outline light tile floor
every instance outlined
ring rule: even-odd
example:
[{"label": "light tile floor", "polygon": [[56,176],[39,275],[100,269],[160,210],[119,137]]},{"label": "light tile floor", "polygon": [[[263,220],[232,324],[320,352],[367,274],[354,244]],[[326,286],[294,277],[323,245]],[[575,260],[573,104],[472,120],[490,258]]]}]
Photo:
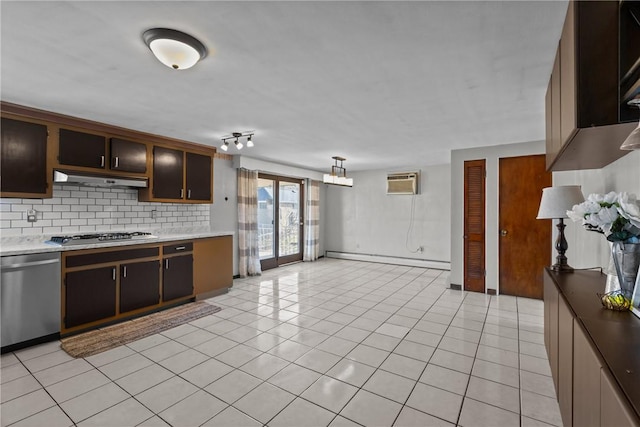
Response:
[{"label": "light tile floor", "polygon": [[74,359],[61,350],[56,341],[1,356],[1,426],[262,426],[527,426],[562,425],[543,341],[543,303],[537,300],[454,291],[447,288],[448,271],[340,260],[326,259],[313,263],[299,263],[268,271],[259,277],[235,280],[231,292],[208,301],[223,308],[221,312],[86,359]]}]

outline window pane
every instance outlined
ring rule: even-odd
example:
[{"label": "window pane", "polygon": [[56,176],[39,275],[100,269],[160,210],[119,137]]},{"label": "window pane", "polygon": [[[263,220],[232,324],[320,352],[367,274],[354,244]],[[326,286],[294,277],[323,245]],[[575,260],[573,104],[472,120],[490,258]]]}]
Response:
[{"label": "window pane", "polygon": [[260,259],[274,258],[274,185],[274,181],[266,179],[260,178],[258,180],[258,223],[259,251]]},{"label": "window pane", "polygon": [[278,257],[296,254],[300,253],[300,183],[279,182],[279,248]]}]

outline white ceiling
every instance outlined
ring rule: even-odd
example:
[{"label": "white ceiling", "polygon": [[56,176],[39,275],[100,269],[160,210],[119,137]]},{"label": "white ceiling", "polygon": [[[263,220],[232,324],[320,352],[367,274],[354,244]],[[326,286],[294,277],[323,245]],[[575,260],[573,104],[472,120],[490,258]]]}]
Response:
[{"label": "white ceiling", "polygon": [[[150,1],[64,2],[1,1],[1,100],[209,145],[220,145],[220,137],[235,131],[256,130],[255,148],[241,150],[243,155],[318,170],[329,170],[334,155],[345,156],[347,170],[388,169],[449,163],[450,150],[544,139],[544,96],[567,6],[566,1],[460,2],[277,2]],[[156,60],[143,42],[140,34],[152,27],[166,27],[188,32],[208,46],[209,55],[192,69],[174,72]]]}]

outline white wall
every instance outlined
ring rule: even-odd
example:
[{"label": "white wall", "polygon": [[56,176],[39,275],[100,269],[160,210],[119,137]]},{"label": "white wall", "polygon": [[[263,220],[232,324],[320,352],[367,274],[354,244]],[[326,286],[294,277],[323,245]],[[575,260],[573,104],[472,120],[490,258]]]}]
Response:
[{"label": "white wall", "polygon": [[[640,198],[640,151],[633,151],[615,162],[601,169],[577,171],[553,172],[553,186],[564,185],[581,185],[583,193],[585,197],[592,193],[606,193],[612,191],[633,193]],[[584,230],[580,224],[567,219],[565,233],[569,247],[566,254],[569,265],[575,268],[607,267],[609,256],[609,247],[604,236],[598,233]],[[555,248],[552,254],[555,258]]]},{"label": "white wall", "polygon": [[[420,195],[386,195],[386,178],[388,173],[397,171],[378,170],[348,173],[354,179],[353,188],[326,185],[326,210],[327,224],[325,249],[331,251],[449,262],[450,258],[450,165],[438,165],[421,168],[407,168],[404,172],[420,169]],[[414,206],[414,219],[407,245],[407,236],[411,222],[412,202]],[[414,252],[420,246],[424,247],[424,253]]]},{"label": "white wall", "polygon": [[452,284],[463,285],[463,263],[464,199],[464,161],[482,159],[486,159],[486,203],[485,218],[486,224],[485,241],[486,289],[498,289],[498,256],[499,252],[498,241],[498,182],[499,159],[503,158],[539,154],[545,153],[545,142],[543,141],[503,145],[452,151],[451,156],[451,267],[450,280]]}]

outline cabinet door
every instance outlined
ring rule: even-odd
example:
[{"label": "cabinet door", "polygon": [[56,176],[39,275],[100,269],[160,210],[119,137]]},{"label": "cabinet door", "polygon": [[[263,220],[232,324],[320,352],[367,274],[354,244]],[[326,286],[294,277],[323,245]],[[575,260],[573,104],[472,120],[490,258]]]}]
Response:
[{"label": "cabinet door", "polygon": [[553,281],[549,276],[550,272],[546,270],[544,278],[544,282],[545,286],[544,291],[545,319],[545,340],[547,343],[547,352],[549,357],[549,361],[556,392],[558,392],[558,302],[559,296],[558,291]]},{"label": "cabinet door", "polygon": [[194,244],[194,286],[196,295],[204,294],[229,288],[233,285],[233,248],[232,244],[233,240],[232,236],[221,236],[212,238],[196,240]]},{"label": "cabinet door", "polygon": [[577,320],[574,320],[574,341],[573,394],[573,425],[583,427],[596,426],[600,426],[600,376],[601,364],[598,356],[592,346],[590,340],[582,329]]},{"label": "cabinet door", "polygon": [[211,156],[186,152],[186,173],[187,195],[187,200],[197,200],[210,201],[212,198],[212,160]]},{"label": "cabinet door", "polygon": [[183,151],[164,148],[162,147],[154,147],[153,160],[153,197],[161,199],[183,199]]},{"label": "cabinet door", "polygon": [[114,170],[137,173],[146,173],[147,153],[147,148],[145,144],[115,138],[111,138],[110,143],[110,155],[111,159],[110,164],[110,168]]},{"label": "cabinet door", "polygon": [[558,389],[557,397],[562,418],[564,425],[568,426],[572,425],[573,370],[573,315],[563,297],[559,296],[558,301]]},{"label": "cabinet door", "polygon": [[600,402],[601,412],[600,425],[606,427],[637,427],[640,423],[640,421],[631,408],[626,398],[622,393],[619,387],[607,369],[601,369],[601,383]]},{"label": "cabinet door", "polygon": [[122,313],[149,306],[158,304],[160,300],[159,285],[160,287],[160,265],[159,261],[147,261],[134,263],[124,264],[120,266],[120,313]]},{"label": "cabinet door", "polygon": [[190,253],[189,255],[177,256],[169,258],[165,258],[163,262],[163,301],[169,301],[177,298],[189,296],[193,294],[193,257]]},{"label": "cabinet door", "polygon": [[22,193],[36,195],[45,195],[47,191],[47,126],[5,118],[1,118],[1,159],[0,169],[1,173],[0,188],[1,193],[9,192]]},{"label": "cabinet door", "polygon": [[109,317],[115,316],[116,312],[116,266],[99,268],[67,273],[65,277],[65,328],[69,328]]},{"label": "cabinet door", "polygon": [[64,129],[60,129],[59,138],[59,149],[58,160],[60,164],[65,165],[88,167],[100,169],[105,169],[106,153],[106,138],[103,136]]}]

